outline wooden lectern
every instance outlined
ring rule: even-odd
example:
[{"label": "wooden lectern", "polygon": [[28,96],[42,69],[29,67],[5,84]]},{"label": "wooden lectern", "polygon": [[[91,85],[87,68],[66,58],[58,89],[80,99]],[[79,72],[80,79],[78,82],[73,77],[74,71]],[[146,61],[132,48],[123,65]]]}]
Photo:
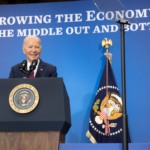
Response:
[{"label": "wooden lectern", "polygon": [[[1,85],[0,92],[0,149],[3,150],[59,150],[59,143],[65,142],[65,136],[71,126],[70,107],[68,95],[62,78],[37,78],[33,79],[0,79],[0,87]],[[15,111],[11,108],[9,101],[9,97],[12,90],[15,87],[23,84],[27,84],[31,85],[36,88],[39,94],[39,102],[35,109],[30,112],[22,114]]]}]

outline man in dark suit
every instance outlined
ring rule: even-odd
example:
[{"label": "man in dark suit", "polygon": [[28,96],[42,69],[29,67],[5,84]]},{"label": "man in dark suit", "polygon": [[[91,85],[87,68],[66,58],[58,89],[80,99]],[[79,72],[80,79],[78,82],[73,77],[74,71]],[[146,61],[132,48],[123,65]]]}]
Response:
[{"label": "man in dark suit", "polygon": [[44,62],[40,59],[41,49],[42,51],[41,41],[39,37],[35,36],[28,36],[24,39],[23,46],[23,51],[26,56],[26,60],[21,63],[18,64],[12,67],[11,68],[10,75],[9,73],[9,78],[23,78],[25,77],[30,78],[31,76],[31,74],[30,69],[32,64],[34,65],[33,63],[36,59],[36,64],[34,70],[32,72],[32,78],[45,77],[57,77],[57,69],[54,65]]}]

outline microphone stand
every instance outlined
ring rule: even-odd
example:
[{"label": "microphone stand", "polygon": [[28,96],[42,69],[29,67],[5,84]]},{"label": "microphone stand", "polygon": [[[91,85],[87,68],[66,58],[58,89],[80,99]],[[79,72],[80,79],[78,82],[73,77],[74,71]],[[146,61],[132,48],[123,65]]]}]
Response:
[{"label": "microphone stand", "polygon": [[29,68],[29,70],[26,69],[27,63],[26,59],[25,61],[22,62],[20,68],[19,66],[20,71],[24,73],[26,76],[25,78],[29,78],[33,70],[34,72],[35,69],[37,64],[37,60],[33,60]]},{"label": "microphone stand", "polygon": [[122,74],[122,93],[123,109],[123,138],[122,149],[124,150],[128,150],[128,135],[127,130],[128,132],[127,127],[127,121],[126,106],[126,78],[125,74],[126,76],[125,67],[125,32],[124,25],[130,25],[129,21],[120,19],[117,19],[116,22],[120,24],[120,30],[121,46],[121,66],[122,72],[121,70]]},{"label": "microphone stand", "polygon": [[25,75],[24,79],[25,78],[29,78],[32,72],[32,70],[33,72],[35,68],[29,69],[31,70],[25,70],[27,69],[20,68],[20,71],[24,73]]}]

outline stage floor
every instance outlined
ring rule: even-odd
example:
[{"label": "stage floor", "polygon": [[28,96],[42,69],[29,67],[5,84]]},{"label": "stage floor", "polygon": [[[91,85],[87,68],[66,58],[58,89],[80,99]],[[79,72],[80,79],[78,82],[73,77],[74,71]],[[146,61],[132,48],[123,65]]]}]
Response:
[{"label": "stage floor", "polygon": [[[59,146],[59,150],[98,150],[102,149],[107,150],[122,150],[122,144],[117,144],[119,143],[113,144],[109,143],[105,144],[98,144],[82,143],[67,143],[63,144],[60,144]],[[150,150],[150,143],[131,143],[127,146],[129,146],[129,150]]]}]

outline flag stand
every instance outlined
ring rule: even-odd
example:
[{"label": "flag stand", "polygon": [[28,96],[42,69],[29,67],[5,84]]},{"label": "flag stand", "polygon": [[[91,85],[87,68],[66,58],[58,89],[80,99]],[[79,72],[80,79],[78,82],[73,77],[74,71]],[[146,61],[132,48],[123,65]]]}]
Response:
[{"label": "flag stand", "polygon": [[127,121],[126,106],[126,78],[125,74],[126,76],[125,67],[125,32],[124,25],[130,25],[129,21],[120,19],[117,19],[116,22],[120,24],[120,31],[121,47],[121,64],[122,80],[122,93],[123,109],[123,138],[122,149],[124,150],[128,150],[128,137],[127,132],[128,134],[127,129]]}]

